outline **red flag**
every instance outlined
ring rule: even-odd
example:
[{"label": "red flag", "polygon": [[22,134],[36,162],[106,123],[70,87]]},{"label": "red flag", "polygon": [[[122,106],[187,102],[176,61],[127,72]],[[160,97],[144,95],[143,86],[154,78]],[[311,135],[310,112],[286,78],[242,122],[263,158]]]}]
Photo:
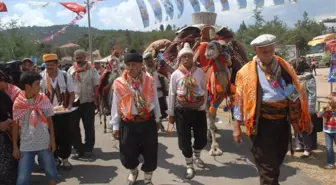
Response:
[{"label": "red flag", "polygon": [[81,5],[77,4],[79,3],[69,2],[62,2],[59,4],[63,5],[63,6],[71,11],[72,11],[78,14],[78,15],[82,12],[84,15],[86,12],[86,8]]},{"label": "red flag", "polygon": [[7,8],[4,2],[0,2],[0,12],[7,12]]}]

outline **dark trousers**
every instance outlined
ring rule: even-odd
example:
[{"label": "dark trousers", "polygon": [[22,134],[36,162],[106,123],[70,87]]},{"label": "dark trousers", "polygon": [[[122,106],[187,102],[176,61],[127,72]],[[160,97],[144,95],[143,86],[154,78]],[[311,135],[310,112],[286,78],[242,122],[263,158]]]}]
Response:
[{"label": "dark trousers", "polygon": [[62,159],[67,159],[69,158],[71,154],[72,144],[73,139],[71,131],[74,129],[73,127],[75,119],[76,111],[73,112],[65,114],[57,114],[52,117],[55,135],[56,146],[56,150],[54,154],[55,159],[61,158]]},{"label": "dark trousers", "polygon": [[263,118],[259,119],[258,132],[256,136],[251,137],[253,144],[252,151],[257,169],[258,169],[260,178],[260,185],[280,185],[278,180],[280,173],[280,167],[285,157],[288,150],[289,141],[290,135],[290,125],[286,119],[278,120],[269,120]]},{"label": "dark trousers", "polygon": [[163,97],[158,98],[159,103],[160,107],[161,115],[162,115],[161,118],[162,119],[167,117],[168,116],[166,112],[168,108],[167,109],[167,104],[166,97],[163,96]]},{"label": "dark trousers", "polygon": [[[91,152],[93,149],[95,142],[95,128],[94,124],[95,112],[95,106],[93,102],[89,103],[87,103],[79,104],[78,107],[75,124],[73,133],[74,135],[74,139],[73,143],[74,147],[79,153],[86,152]],[[85,144],[82,144],[82,139],[80,129],[80,119],[82,119],[83,124],[85,132]]]},{"label": "dark trousers", "polygon": [[304,149],[306,151],[311,152],[313,149],[313,143],[314,137],[313,139],[313,134],[303,133],[301,134],[296,134],[295,136],[296,148]]},{"label": "dark trousers", "polygon": [[152,172],[157,169],[158,151],[158,135],[157,130],[156,123],[154,119],[150,119],[149,121],[135,123],[133,122],[125,122],[121,121],[120,128],[120,159],[123,166],[127,169],[134,169],[138,167],[139,163],[139,158],[140,154],[142,155],[144,160],[144,164],[142,165],[141,170],[145,172]]},{"label": "dark trousers", "polygon": [[[193,154],[193,149],[197,150],[201,150],[206,146],[207,142],[207,124],[206,113],[205,111],[201,111],[183,108],[176,108],[175,111],[175,117],[178,140],[178,143],[179,147],[183,154],[185,158],[191,158]],[[191,132],[193,130],[194,139],[194,143],[192,146],[191,137]]]}]

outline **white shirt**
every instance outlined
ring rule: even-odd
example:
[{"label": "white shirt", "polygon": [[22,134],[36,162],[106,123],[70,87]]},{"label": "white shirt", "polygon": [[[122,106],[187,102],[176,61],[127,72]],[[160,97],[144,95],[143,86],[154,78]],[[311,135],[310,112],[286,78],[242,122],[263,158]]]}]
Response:
[{"label": "white shirt", "polygon": [[[111,112],[111,119],[110,124],[112,128],[113,126],[113,130],[119,130],[119,126],[121,121],[120,113],[118,112],[118,108],[119,100],[114,90],[113,92],[113,96]],[[161,117],[160,105],[159,104],[157,90],[158,89],[154,88],[154,98],[152,103],[150,107],[150,111],[152,111],[154,109],[155,118],[156,122],[159,122]],[[132,102],[132,115],[138,115],[137,109],[136,108],[134,104],[134,102]],[[142,86],[140,86],[140,91],[142,91]],[[132,91],[134,92],[133,88]]]},{"label": "white shirt", "polygon": [[75,100],[76,102],[79,98],[81,104],[84,103],[89,103],[94,102],[94,95],[95,87],[99,85],[100,81],[100,78],[98,73],[96,69],[92,67],[86,71],[84,72],[79,73],[80,81],[77,80],[74,74],[75,70],[74,66],[73,66],[69,68],[68,73],[72,76],[75,87]]},{"label": "white shirt", "polygon": [[[49,82],[54,90],[58,84],[61,93],[66,92],[64,91],[70,92],[68,93],[74,92],[75,89],[72,77],[67,73],[64,71],[58,70],[56,78],[55,77],[54,82],[50,77],[50,82]],[[40,85],[41,83],[41,92],[43,92],[44,93],[46,89],[46,82],[47,78],[46,71],[42,73],[41,72],[42,79]],[[53,105],[54,106],[58,106],[58,102],[56,94],[53,96],[55,96],[52,103]],[[65,81],[65,77],[67,78]]]},{"label": "white shirt", "polygon": [[[169,87],[168,102],[168,110],[166,111],[168,115],[174,116],[175,104],[176,99],[176,95],[180,93],[181,85],[181,83],[185,75],[179,70],[175,70],[171,76]],[[207,97],[206,78],[204,72],[199,68],[197,68],[195,72],[192,74],[195,79],[198,86],[198,88],[197,92],[198,96],[204,96],[205,100],[203,105],[201,106],[199,110],[205,110],[207,101]]]}]

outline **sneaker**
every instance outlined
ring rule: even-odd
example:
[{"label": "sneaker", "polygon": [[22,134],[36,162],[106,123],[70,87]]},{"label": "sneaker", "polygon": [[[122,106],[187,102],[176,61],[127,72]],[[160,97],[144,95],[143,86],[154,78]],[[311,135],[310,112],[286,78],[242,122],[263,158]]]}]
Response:
[{"label": "sneaker", "polygon": [[304,151],[300,157],[302,159],[306,159],[310,157],[311,155],[311,153],[307,151]]},{"label": "sneaker", "polygon": [[71,163],[67,160],[64,160],[63,163],[62,167],[66,170],[71,170],[73,167]]},{"label": "sneaker", "polygon": [[128,178],[127,179],[127,184],[130,185],[136,184],[135,183],[137,180],[139,171],[137,170],[129,174]]},{"label": "sneaker", "polygon": [[193,179],[195,176],[195,172],[194,168],[192,168],[188,167],[186,173],[186,177],[185,178],[189,180]]},{"label": "sneaker", "polygon": [[205,164],[200,158],[196,158],[194,161],[195,165],[200,168],[205,168]]},{"label": "sneaker", "polygon": [[299,147],[297,147],[297,149],[296,147],[294,151],[297,152],[304,152],[304,149]]},{"label": "sneaker", "polygon": [[72,158],[76,160],[77,160],[84,157],[84,155],[85,157],[84,152],[79,152],[75,154]]},{"label": "sneaker", "polygon": [[60,159],[55,159],[55,162],[57,169],[61,166],[62,162]]},{"label": "sneaker", "polygon": [[328,164],[324,166],[324,169],[334,169],[335,167],[336,166],[332,164]]}]

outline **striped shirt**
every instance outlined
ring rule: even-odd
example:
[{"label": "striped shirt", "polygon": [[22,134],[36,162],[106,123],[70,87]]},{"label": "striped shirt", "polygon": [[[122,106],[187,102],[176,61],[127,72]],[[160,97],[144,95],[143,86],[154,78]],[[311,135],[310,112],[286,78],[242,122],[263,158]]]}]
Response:
[{"label": "striped shirt", "polygon": [[336,133],[336,112],[326,111],[321,111],[319,112],[318,113],[318,117],[323,117],[323,131],[327,133]]}]

